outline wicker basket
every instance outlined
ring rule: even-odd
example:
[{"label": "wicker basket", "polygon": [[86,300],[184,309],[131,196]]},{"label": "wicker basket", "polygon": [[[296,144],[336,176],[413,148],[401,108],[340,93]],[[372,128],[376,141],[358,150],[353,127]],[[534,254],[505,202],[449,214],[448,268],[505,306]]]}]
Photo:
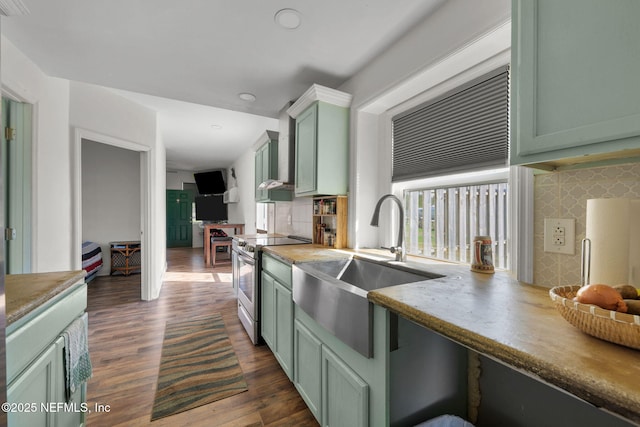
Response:
[{"label": "wicker basket", "polygon": [[559,286],[551,289],[549,293],[561,315],[571,324],[588,334],[601,339],[636,349],[640,349],[640,316],[617,312],[600,308],[594,305],[579,303],[573,300],[580,286]]}]

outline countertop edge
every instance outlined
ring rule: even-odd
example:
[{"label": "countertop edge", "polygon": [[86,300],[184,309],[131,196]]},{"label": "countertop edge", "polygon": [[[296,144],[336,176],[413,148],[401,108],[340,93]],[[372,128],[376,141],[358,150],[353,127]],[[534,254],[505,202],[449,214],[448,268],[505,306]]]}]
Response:
[{"label": "countertop edge", "polygon": [[627,394],[614,387],[606,387],[603,383],[594,381],[591,373],[583,375],[578,371],[547,362],[527,353],[450,323],[375,291],[368,293],[368,298],[371,302],[389,310],[421,326],[425,327],[474,351],[502,362],[523,373],[557,387],[578,397],[596,406],[627,418],[635,423],[640,422],[640,413],[628,409],[638,406],[638,399],[634,400]]},{"label": "countertop edge", "polygon": [[[7,327],[14,323],[65,291],[87,275],[84,270],[75,270],[77,271],[42,273],[36,273],[20,275],[10,275],[6,276],[5,291],[7,297],[6,316]],[[29,286],[29,280],[47,280],[47,284],[46,289],[36,292],[23,295],[18,298],[14,298],[11,294],[16,294],[21,287]]]}]

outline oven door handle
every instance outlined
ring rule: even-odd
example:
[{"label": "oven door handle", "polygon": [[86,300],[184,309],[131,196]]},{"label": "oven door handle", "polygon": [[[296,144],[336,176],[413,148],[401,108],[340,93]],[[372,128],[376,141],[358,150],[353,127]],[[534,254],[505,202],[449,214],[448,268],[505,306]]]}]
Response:
[{"label": "oven door handle", "polygon": [[244,262],[253,266],[255,266],[255,260],[254,258],[247,255],[240,251],[238,253],[239,258],[241,258],[243,262]]}]

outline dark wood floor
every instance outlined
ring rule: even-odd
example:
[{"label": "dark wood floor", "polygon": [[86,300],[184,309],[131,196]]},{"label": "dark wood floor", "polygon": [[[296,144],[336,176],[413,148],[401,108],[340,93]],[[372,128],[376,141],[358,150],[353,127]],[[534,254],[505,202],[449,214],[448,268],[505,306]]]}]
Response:
[{"label": "dark wood floor", "polygon": [[[140,300],[140,276],[99,277],[89,283],[88,300],[89,326],[89,344],[94,373],[88,384],[87,400],[90,410],[97,404],[109,405],[109,412],[93,412],[87,415],[87,426],[262,426],[317,426],[316,421],[266,346],[253,346],[237,318],[236,300],[231,289],[231,270],[230,266],[211,268],[204,267],[202,249],[180,248],[168,250],[168,269],[159,299],[149,302]],[[166,320],[188,318],[207,314],[217,312],[222,314],[226,329],[243,371],[249,391],[180,414],[150,422]]]}]

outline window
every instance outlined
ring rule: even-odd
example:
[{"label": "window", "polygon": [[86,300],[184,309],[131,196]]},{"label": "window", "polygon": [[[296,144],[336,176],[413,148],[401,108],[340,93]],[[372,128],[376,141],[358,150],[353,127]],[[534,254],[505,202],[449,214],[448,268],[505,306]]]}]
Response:
[{"label": "window", "polygon": [[[405,246],[408,254],[431,257],[450,261],[471,263],[470,247],[475,236],[482,235],[492,236],[495,267],[509,269],[508,226],[509,203],[508,198],[508,168],[509,113],[508,66],[504,66],[464,84],[444,94],[392,117],[393,157],[393,172],[394,192],[403,191],[406,216],[405,231]],[[464,178],[449,178],[463,171],[482,171],[475,174],[464,174]],[[505,168],[498,172],[485,172],[497,167]]]},{"label": "window", "polygon": [[507,224],[508,206],[508,182],[500,182],[475,185],[467,185],[405,191],[404,198],[406,213],[406,249],[408,254],[431,257],[455,262],[470,263],[472,259],[471,248],[474,237],[480,235],[487,235],[491,237],[493,244],[494,265],[498,268],[508,268]]}]

